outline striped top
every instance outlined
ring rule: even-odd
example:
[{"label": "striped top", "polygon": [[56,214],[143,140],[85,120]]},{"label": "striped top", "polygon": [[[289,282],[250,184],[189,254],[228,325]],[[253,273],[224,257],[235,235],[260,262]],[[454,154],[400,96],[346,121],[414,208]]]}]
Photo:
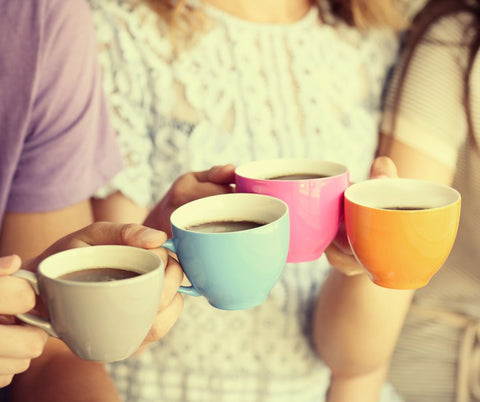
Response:
[{"label": "striped top", "polygon": [[[409,402],[427,402],[480,401],[480,393],[473,397],[475,386],[467,377],[480,378],[480,364],[474,362],[480,355],[480,154],[471,147],[467,138],[467,122],[462,102],[463,80],[462,74],[466,64],[467,48],[462,45],[470,16],[464,14],[444,18],[432,27],[418,48],[411,63],[402,97],[395,135],[400,141],[455,169],[453,185],[462,194],[462,208],[459,231],[455,245],[447,262],[426,287],[417,291],[413,307],[400,340],[393,364],[391,376]],[[480,64],[477,56],[472,75],[472,107],[473,121],[478,143],[480,143]],[[387,100],[387,109],[382,127],[384,133],[391,134],[391,110],[397,79],[395,75]]]}]

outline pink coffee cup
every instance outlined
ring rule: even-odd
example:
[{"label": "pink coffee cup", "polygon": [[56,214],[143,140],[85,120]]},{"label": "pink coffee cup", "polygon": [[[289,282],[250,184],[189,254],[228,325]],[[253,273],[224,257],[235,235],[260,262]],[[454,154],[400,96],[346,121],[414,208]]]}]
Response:
[{"label": "pink coffee cup", "polygon": [[340,164],[327,161],[307,159],[276,159],[255,161],[237,167],[235,171],[236,177],[236,192],[242,192],[263,194],[276,197],[286,202],[289,208],[290,220],[290,241],[287,262],[302,262],[315,260],[321,256],[325,249],[335,237],[343,217],[343,194],[349,183],[349,173],[348,168]]}]

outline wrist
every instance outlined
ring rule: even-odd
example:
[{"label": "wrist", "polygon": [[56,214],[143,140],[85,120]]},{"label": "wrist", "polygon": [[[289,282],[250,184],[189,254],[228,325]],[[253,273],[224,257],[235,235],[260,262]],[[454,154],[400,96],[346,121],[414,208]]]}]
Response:
[{"label": "wrist", "polygon": [[343,402],[347,401],[366,402],[377,402],[379,399],[381,391],[386,375],[388,371],[388,367],[383,367],[379,369],[365,374],[361,374],[352,376],[332,375],[331,382],[327,396],[327,402]]}]

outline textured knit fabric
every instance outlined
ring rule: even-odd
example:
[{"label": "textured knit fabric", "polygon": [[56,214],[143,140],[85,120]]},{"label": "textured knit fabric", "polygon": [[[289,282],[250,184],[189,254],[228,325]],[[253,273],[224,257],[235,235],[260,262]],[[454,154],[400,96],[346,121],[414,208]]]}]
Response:
[{"label": "textured knit fabric", "polygon": [[[467,36],[465,30],[470,17],[465,14],[443,18],[429,32],[416,52],[408,73],[399,113],[397,126],[394,135],[400,141],[457,170],[452,185],[462,194],[462,207],[459,231],[452,253],[446,263],[425,288],[418,290],[395,354],[390,377],[409,402],[457,402],[480,401],[480,216],[479,212],[480,190],[480,154],[471,147],[467,135],[467,124],[462,102],[462,76],[466,61],[467,49],[461,44]],[[476,133],[480,133],[480,66],[477,59],[472,74],[472,111]],[[397,79],[394,77],[382,130],[391,135],[391,110]]]},{"label": "textured knit fabric", "polygon": [[[355,181],[367,178],[377,144],[380,115],[380,96],[385,75],[396,54],[397,41],[391,32],[377,31],[362,34],[337,21],[335,26],[321,24],[316,7],[296,23],[284,25],[250,23],[207,5],[208,30],[175,58],[165,28],[155,13],[139,1],[91,0],[96,23],[106,90],[127,167],[99,196],[119,189],[138,204],[150,205],[158,201],[178,176],[188,171],[209,169],[212,165],[227,163],[239,164],[256,159],[283,157],[306,157],[333,160],[348,165]],[[329,269],[325,258],[310,263],[289,264],[266,302],[259,307],[243,311],[222,311],[214,308],[201,298],[185,297],[185,308],[178,322],[166,336],[142,355],[107,366],[126,401],[199,401],[322,402],[329,384],[329,371],[316,355],[311,344],[310,334],[313,303]],[[391,389],[386,386],[382,401],[397,400]]]},{"label": "textured knit fabric", "polygon": [[63,208],[87,198],[121,168],[121,158],[115,143],[114,133],[108,119],[97,60],[97,50],[90,10],[83,0],[24,0],[20,1],[0,0],[0,141],[0,223],[5,210],[16,212],[37,212]]}]

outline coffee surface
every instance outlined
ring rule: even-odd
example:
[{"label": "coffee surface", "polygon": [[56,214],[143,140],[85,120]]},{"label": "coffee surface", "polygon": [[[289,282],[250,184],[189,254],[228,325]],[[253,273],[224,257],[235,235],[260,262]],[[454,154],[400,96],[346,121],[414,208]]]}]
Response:
[{"label": "coffee surface", "polygon": [[258,223],[260,222],[241,220],[243,221],[215,221],[207,222],[195,225],[188,226],[186,229],[192,231],[200,232],[205,233],[216,233],[233,232],[246,230],[256,228],[264,225],[264,223]]},{"label": "coffee surface", "polygon": [[82,282],[103,282],[120,280],[135,277],[141,275],[137,272],[133,271],[124,269],[116,268],[91,268],[87,269],[84,269],[71,272],[61,275],[59,279]]},{"label": "coffee surface", "polygon": [[307,173],[295,173],[297,174],[293,174],[274,176],[267,179],[270,180],[302,180],[315,179],[329,177],[328,175],[315,174]]}]

